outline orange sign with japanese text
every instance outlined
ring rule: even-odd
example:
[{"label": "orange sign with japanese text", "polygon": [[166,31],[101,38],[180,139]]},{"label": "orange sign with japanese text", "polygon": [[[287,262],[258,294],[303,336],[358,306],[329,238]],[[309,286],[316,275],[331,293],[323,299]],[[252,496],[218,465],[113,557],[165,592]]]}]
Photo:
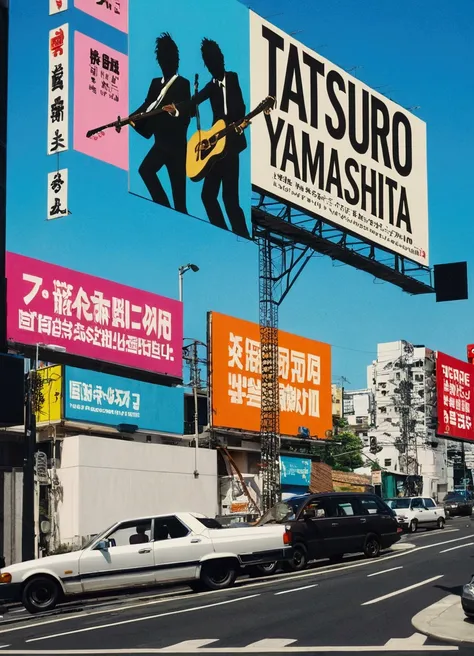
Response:
[{"label": "orange sign with japanese text", "polygon": [[[231,428],[256,432],[260,431],[261,387],[260,331],[258,324],[211,312],[209,322],[211,369],[210,373],[211,397],[211,423],[213,427]],[[331,345],[287,333],[279,330],[280,434],[297,437],[302,427],[308,429],[311,438],[324,438],[327,430],[332,430],[331,360]]]}]

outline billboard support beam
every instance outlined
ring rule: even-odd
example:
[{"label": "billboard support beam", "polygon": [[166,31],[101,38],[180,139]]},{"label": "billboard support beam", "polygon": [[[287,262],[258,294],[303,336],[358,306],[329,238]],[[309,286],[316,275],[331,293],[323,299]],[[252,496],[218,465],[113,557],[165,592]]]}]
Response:
[{"label": "billboard support beam", "polygon": [[299,246],[292,241],[283,239],[267,230],[257,228],[255,234],[259,249],[259,309],[261,356],[261,409],[260,426],[261,462],[263,482],[262,503],[264,513],[280,499],[281,488],[280,483],[280,409],[279,376],[278,319],[278,308],[313,255],[308,246]]}]

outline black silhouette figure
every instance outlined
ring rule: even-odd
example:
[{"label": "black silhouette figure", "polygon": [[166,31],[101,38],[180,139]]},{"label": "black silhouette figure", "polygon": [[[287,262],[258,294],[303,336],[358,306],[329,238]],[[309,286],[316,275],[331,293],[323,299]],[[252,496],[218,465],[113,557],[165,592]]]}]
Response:
[{"label": "black silhouette figure", "polygon": [[[139,172],[148,190],[153,201],[163,206],[170,207],[170,202],[157,175],[164,165],[168,172],[172,190],[174,209],[187,214],[186,199],[186,160],[187,130],[189,123],[189,113],[179,111],[173,116],[166,112],[138,121],[134,127],[139,134],[148,139],[154,135],[155,142],[139,167]],[[190,82],[178,74],[179,60],[179,49],[169,33],[163,33],[156,40],[155,55],[162,72],[162,77],[153,79],[145,101],[134,113],[150,111],[169,103],[176,104],[190,101]]]},{"label": "black silhouette figure", "polygon": [[[228,229],[218,198],[222,186],[222,198],[233,232],[241,237],[250,238],[244,213],[239,203],[239,154],[248,147],[245,135],[234,132],[227,136],[225,156],[212,167],[204,180],[201,196],[210,222],[217,227]],[[223,53],[215,41],[204,38],[201,45],[201,52],[204,64],[213,77],[191,101],[189,114],[194,115],[197,106],[206,101],[210,101],[213,114],[213,124],[222,118],[227,124],[244,119],[246,109],[237,73],[226,71]],[[173,112],[174,108],[167,105],[168,111]]]}]

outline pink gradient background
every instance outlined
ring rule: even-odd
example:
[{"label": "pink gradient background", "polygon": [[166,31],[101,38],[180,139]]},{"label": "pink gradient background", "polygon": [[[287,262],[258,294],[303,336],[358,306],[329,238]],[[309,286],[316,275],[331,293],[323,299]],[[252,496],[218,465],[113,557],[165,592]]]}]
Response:
[{"label": "pink gradient background", "polygon": [[[120,134],[114,129],[109,129],[91,138],[86,137],[87,131],[99,126],[116,120],[118,116],[124,117],[128,116],[128,57],[121,53],[79,32],[74,32],[74,149],[85,154],[128,171],[128,127],[123,128]],[[119,61],[120,76],[118,81],[119,95],[118,103],[110,98],[94,94],[89,88],[91,79],[90,72],[90,52],[91,48]]]}]

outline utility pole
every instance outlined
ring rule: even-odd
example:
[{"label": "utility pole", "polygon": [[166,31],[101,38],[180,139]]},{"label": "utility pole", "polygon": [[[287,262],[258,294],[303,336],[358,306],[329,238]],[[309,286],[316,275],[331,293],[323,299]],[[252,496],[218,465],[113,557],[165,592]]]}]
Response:
[{"label": "utility pole", "polygon": [[37,394],[37,388],[38,373],[30,367],[26,382],[26,401],[25,424],[25,441],[23,475],[22,525],[22,561],[32,560],[36,557],[35,550],[35,473],[34,458],[36,446],[36,416],[35,411],[36,407],[35,398]]},{"label": "utility pole", "polygon": [[199,358],[198,349],[199,346],[207,348],[205,344],[198,340],[189,340],[185,339],[185,341],[190,341],[191,343],[183,347],[183,359],[188,364],[190,372],[190,384],[193,390],[194,412],[195,456],[195,462],[194,477],[198,479],[199,475],[198,461],[199,447],[199,424],[198,401],[198,391],[204,388],[202,383],[200,365],[207,365],[207,359]]}]

